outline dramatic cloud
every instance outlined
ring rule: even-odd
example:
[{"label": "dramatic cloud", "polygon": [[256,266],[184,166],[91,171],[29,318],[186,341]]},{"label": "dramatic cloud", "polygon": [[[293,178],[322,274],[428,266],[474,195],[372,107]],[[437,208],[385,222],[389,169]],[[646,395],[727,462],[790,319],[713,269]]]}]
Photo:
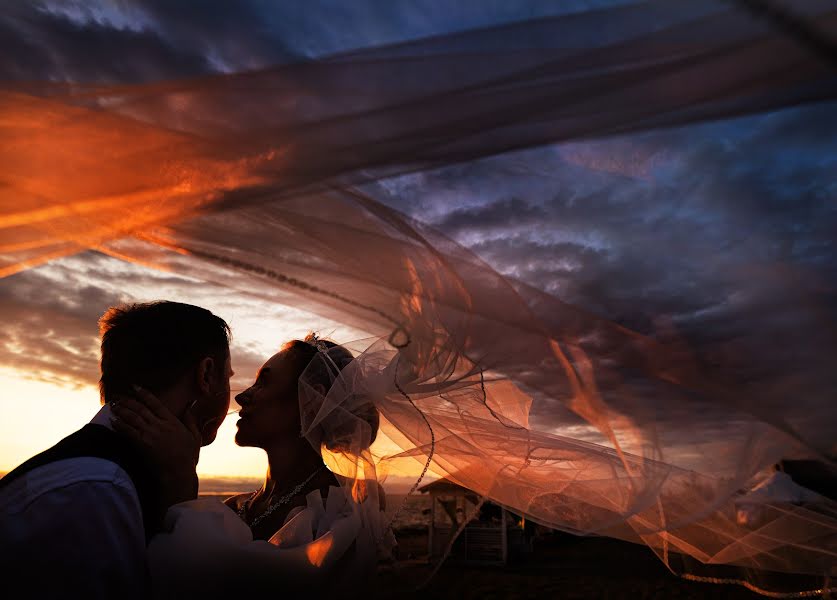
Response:
[{"label": "dramatic cloud", "polygon": [[0,310],[3,314],[4,326],[0,331],[0,364],[26,374],[33,378],[71,385],[92,384],[98,381],[98,355],[97,320],[103,310],[94,307],[106,307],[121,300],[109,290],[88,286],[79,288],[65,287],[37,270],[12,277],[0,287]]},{"label": "dramatic cloud", "polygon": [[6,7],[0,19],[0,75],[3,79],[24,81],[43,80],[105,82],[137,82],[205,73],[212,69],[208,58],[192,48],[178,48],[157,31],[142,29],[119,28],[93,18],[87,19],[83,9],[79,8],[78,18],[72,19],[67,15],[30,3],[15,3]]},{"label": "dramatic cloud", "polygon": [[[605,140],[591,140],[536,149],[369,184],[364,191],[415,218],[430,224],[474,251],[501,272],[554,294],[572,304],[645,333],[656,334],[668,326],[687,339],[705,362],[739,365],[748,379],[770,368],[820,374],[797,384],[800,410],[814,410],[836,383],[826,364],[835,356],[834,324],[837,319],[837,203],[837,105],[830,103],[728,121]],[[147,2],[69,2],[11,3],[0,16],[0,77],[13,81],[48,80],[136,82],[260,68],[291,60],[513,20],[610,5],[615,2],[566,2],[558,8],[505,2],[480,3],[479,10],[437,2],[351,3],[321,0],[280,6],[259,1],[190,3],[158,0]],[[38,377],[72,385],[98,380],[97,319],[108,306],[121,301],[169,298],[205,305],[222,316],[235,314],[234,386],[240,388],[281,341],[317,328],[327,333],[339,327],[298,310],[249,299],[229,289],[124,264],[93,252],[0,280],[0,311],[6,324],[0,334],[0,364]]]},{"label": "dramatic cloud", "polygon": [[93,252],[89,252],[3,279],[0,283],[0,312],[4,319],[4,327],[0,331],[0,364],[33,379],[73,386],[97,384],[99,376],[99,356],[98,319],[110,306],[126,302],[138,302],[165,299],[202,305],[228,321],[233,331],[232,358],[236,375],[231,383],[233,390],[241,390],[250,385],[259,367],[288,339],[304,336],[310,330],[347,335],[345,328],[295,308],[273,304],[248,297],[239,291],[133,265]]},{"label": "dramatic cloud", "polygon": [[9,80],[42,80],[104,82],[137,82],[200,75],[212,72],[228,72],[258,69],[306,57],[318,56],[355,48],[399,42],[403,40],[551,14],[559,14],[622,3],[611,0],[565,2],[559,7],[539,6],[519,6],[505,2],[484,2],[477,9],[424,0],[407,3],[349,3],[327,0],[280,5],[254,0],[231,2],[212,0],[200,4],[179,0],[130,0],[119,2],[68,0],[10,3],[0,16],[0,77]]},{"label": "dramatic cloud", "polygon": [[833,103],[763,116],[624,138],[539,149],[384,182],[374,188],[378,195],[421,220],[430,220],[436,227],[472,249],[503,272],[626,325],[647,329],[646,317],[663,315],[683,319],[697,319],[702,313],[730,305],[730,300],[760,284],[744,274],[757,268],[781,268],[820,282],[823,293],[837,276],[834,248],[837,214],[831,199],[837,186],[837,159],[833,141],[837,136]]}]

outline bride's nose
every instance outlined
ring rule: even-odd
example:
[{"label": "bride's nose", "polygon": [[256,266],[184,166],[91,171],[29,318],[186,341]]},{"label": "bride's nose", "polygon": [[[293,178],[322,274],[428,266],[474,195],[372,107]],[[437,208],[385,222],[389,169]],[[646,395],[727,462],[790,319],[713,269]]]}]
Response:
[{"label": "bride's nose", "polygon": [[238,404],[243,407],[249,400],[249,395],[250,387],[235,396],[235,399]]}]

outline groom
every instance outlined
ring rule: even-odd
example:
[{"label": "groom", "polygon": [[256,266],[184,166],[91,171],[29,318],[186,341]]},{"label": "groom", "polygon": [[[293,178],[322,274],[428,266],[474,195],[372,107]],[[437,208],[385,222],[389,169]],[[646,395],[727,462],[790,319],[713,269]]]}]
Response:
[{"label": "groom", "polygon": [[200,439],[191,440],[176,451],[192,454],[186,464],[197,464],[198,447],[212,443],[229,407],[230,381],[229,328],[225,321],[200,307],[165,301],[110,308],[100,320],[101,368],[100,390],[103,406],[90,423],[47,450],[22,464],[0,480],[0,585],[7,591],[19,591],[19,597],[125,598],[146,596],[149,589],[145,560],[146,542],[159,526],[168,504],[197,497],[197,478],[193,468],[178,474],[177,486],[161,480],[173,474],[146,459],[145,453],[112,427],[111,401],[130,394],[135,384],[155,394],[183,423],[188,422]]}]

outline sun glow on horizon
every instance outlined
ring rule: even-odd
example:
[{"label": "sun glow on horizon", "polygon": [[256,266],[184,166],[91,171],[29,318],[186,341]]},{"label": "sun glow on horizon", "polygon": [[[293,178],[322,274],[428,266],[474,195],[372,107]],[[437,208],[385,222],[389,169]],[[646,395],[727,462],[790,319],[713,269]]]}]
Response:
[{"label": "sun glow on horizon", "polygon": [[[14,358],[0,367],[0,408],[4,415],[0,428],[0,472],[9,471],[29,458],[50,447],[91,420],[101,406],[96,381],[98,350],[96,319],[109,305],[119,302],[144,302],[161,299],[197,304],[224,318],[233,329],[232,364],[236,374],[231,383],[233,397],[252,382],[260,366],[288,339],[301,339],[312,330],[339,343],[370,338],[369,334],[312,313],[299,306],[288,306],[214,283],[203,282],[91,252],[57,261],[3,281],[5,286],[30,285],[35,289],[49,289],[54,302],[72,305],[81,301],[81,290],[96,290],[100,292],[82,318],[67,332],[54,321],[37,322],[39,327],[50,327],[49,331],[26,331],[34,339],[48,338],[50,345],[34,343],[32,338],[18,344],[15,331],[6,342],[6,352]],[[267,462],[263,450],[236,446],[235,441],[237,415],[229,415],[219,429],[216,441],[202,449],[197,471],[203,480],[227,479],[224,485],[238,486],[237,479],[262,478],[266,472]],[[379,466],[377,478],[388,477],[387,486],[408,487],[423,470],[425,456],[399,458]],[[375,457],[400,455],[404,450],[381,431],[372,449]],[[19,363],[36,365],[30,370],[17,366],[14,357],[28,356],[39,360]],[[70,368],[63,368],[69,358],[78,358]]]},{"label": "sun glow on horizon", "polygon": [[[50,447],[91,420],[101,407],[98,390],[94,385],[64,385],[51,381],[35,379],[14,369],[0,367],[0,408],[6,416],[0,423],[0,471],[9,471],[32,456]],[[202,449],[197,473],[202,476],[259,477],[264,475],[266,468],[264,453],[259,449],[237,447],[234,442],[235,419],[232,415],[223,423],[213,444]]]},{"label": "sun glow on horizon", "polygon": [[[55,381],[34,379],[31,375],[12,368],[0,367],[0,409],[6,417],[0,421],[0,473],[10,471],[26,460],[46,449],[89,422],[101,407],[98,390],[94,385],[62,384]],[[238,447],[234,440],[237,416],[229,415],[220,427],[215,441],[202,449],[197,471],[201,479],[238,478],[246,479],[263,477],[267,467],[266,457],[262,449]],[[420,474],[423,465],[416,459],[404,459],[386,469],[390,484],[403,487]],[[381,431],[372,450],[375,456],[397,455],[402,450]],[[427,481],[441,476],[431,471],[427,475]]]},{"label": "sun glow on horizon", "polygon": [[78,428],[89,422],[100,408],[98,391],[95,386],[87,385],[70,386],[44,380],[36,380],[30,375],[9,367],[0,367],[0,409],[5,416],[0,422],[0,470],[7,472],[35,454],[50,447]]}]

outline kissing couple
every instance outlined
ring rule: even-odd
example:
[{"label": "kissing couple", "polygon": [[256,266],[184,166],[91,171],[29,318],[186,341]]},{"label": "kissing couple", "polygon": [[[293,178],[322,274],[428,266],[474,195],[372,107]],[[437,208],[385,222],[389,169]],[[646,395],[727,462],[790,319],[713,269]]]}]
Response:
[{"label": "kissing couple", "polygon": [[384,491],[360,469],[341,474],[327,468],[322,453],[362,461],[377,433],[379,415],[369,396],[351,393],[345,382],[357,379],[353,355],[347,348],[313,337],[289,341],[264,363],[252,385],[235,397],[241,407],[235,440],[237,445],[262,448],[270,464],[262,488],[226,499],[199,498],[196,468],[201,447],[212,443],[230,408],[230,378],[234,375],[229,351],[230,329],[225,321],[204,308],[164,301],[113,307],[100,318],[101,350],[100,409],[89,424],[17,467],[0,480],[0,532],[4,588],[20,598],[161,598],[218,597],[264,590],[295,595],[335,591],[352,596],[375,570],[379,553],[390,551],[395,540],[383,524]]}]

